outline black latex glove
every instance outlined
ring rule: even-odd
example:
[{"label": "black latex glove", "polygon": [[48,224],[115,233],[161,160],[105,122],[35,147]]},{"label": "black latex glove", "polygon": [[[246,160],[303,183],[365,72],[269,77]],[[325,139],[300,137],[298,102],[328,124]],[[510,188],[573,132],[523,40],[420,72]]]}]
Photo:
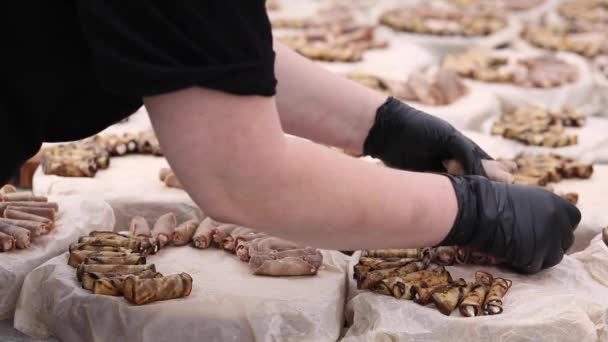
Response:
[{"label": "black latex glove", "polygon": [[462,164],[465,174],[487,176],[481,161],[485,159],[493,159],[476,144],[469,139],[444,120],[417,110],[390,96],[387,101],[377,110],[375,121],[364,143],[364,154],[380,159],[388,166],[415,171],[426,172],[446,172],[443,161],[453,159],[457,160]]},{"label": "black latex glove", "polygon": [[516,271],[524,273],[534,273],[557,264],[562,260],[564,254],[574,243],[574,230],[580,221],[581,213],[576,207],[560,197],[542,188],[494,182],[480,176],[470,176],[458,177],[448,176],[451,180],[457,196],[459,209],[453,228],[440,245],[455,245],[466,246],[505,259],[508,265]]}]

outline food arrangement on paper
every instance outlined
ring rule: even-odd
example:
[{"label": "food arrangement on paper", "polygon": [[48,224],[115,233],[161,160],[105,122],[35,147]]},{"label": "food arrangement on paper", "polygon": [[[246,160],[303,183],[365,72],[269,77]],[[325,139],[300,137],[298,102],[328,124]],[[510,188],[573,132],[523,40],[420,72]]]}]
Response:
[{"label": "food arrangement on paper", "polygon": [[157,272],[154,264],[146,265],[146,255],[153,254],[170,243],[178,246],[186,244],[191,237],[198,222],[193,220],[177,225],[176,217],[172,212],[160,217],[151,229],[144,217],[136,217],[132,219],[129,229],[130,237],[118,233],[95,231],[86,236],[80,238],[77,243],[70,245],[68,264],[77,269],[77,278],[84,288],[98,295],[122,296],[131,303],[141,305],[157,301],[188,297],[192,289],[192,277],[186,273],[165,276]]},{"label": "food arrangement on paper", "polygon": [[503,11],[505,10],[515,12],[529,10],[540,6],[546,3],[547,0],[499,0],[449,0],[449,2],[455,5],[481,11]]},{"label": "food arrangement on paper", "polygon": [[[588,58],[592,58],[602,54],[608,54],[608,40],[605,33],[600,30],[594,31],[589,29],[585,30],[577,26],[576,23],[565,23],[561,24],[530,24],[526,26],[521,35],[524,40],[536,47],[543,49],[554,51],[564,51],[578,54]],[[607,25],[604,29],[608,29]]]},{"label": "food arrangement on paper", "polygon": [[193,244],[196,248],[203,249],[211,247],[221,248],[230,253],[236,254],[241,261],[247,262],[254,275],[277,276],[297,276],[316,275],[319,269],[323,264],[323,256],[320,251],[314,248],[301,246],[296,243],[247,228],[231,224],[220,223],[210,218],[206,218],[197,228],[193,238]]},{"label": "food arrangement on paper", "polygon": [[357,283],[357,288],[371,291],[403,300],[411,300],[423,306],[433,302],[441,313],[448,316],[458,308],[463,316],[468,317],[483,315],[494,315],[502,313],[502,299],[512,284],[510,280],[496,277],[486,272],[477,271],[473,282],[468,282],[461,278],[454,280],[444,266],[459,263],[497,264],[499,262],[494,258],[459,247],[437,247],[439,248],[372,250],[363,252],[357,265],[354,266],[354,277]]},{"label": "food arrangement on paper", "polygon": [[138,134],[111,135],[97,136],[76,142],[54,146],[47,151],[42,158],[41,167],[45,174],[49,174],[66,177],[94,177],[98,170],[109,168],[111,156],[121,156],[129,153],[162,155],[159,143],[152,131],[146,131]]},{"label": "food arrangement on paper", "polygon": [[557,110],[550,110],[532,106],[528,107],[521,107],[502,114],[498,120],[493,125],[491,132],[494,135],[500,135],[507,139],[511,139],[528,145],[532,145],[548,147],[561,147],[578,144],[578,136],[575,134],[565,133],[565,127],[582,127],[585,123],[585,118],[579,113],[571,107],[567,106]]},{"label": "food arrangement on paper", "polygon": [[405,6],[390,10],[381,15],[379,22],[397,31],[408,32],[427,35],[450,36],[462,36],[466,37],[485,36],[492,34],[506,27],[508,22],[505,17],[488,12],[472,11],[445,4],[444,6],[430,5]]},{"label": "food arrangement on paper", "polygon": [[508,83],[527,88],[549,88],[562,86],[577,81],[579,76],[577,67],[558,57],[550,55],[544,55],[520,58],[496,55],[489,51],[477,49],[471,49],[465,52],[456,54],[449,54],[443,59],[442,67],[457,72],[460,76],[484,82],[499,83]]},{"label": "food arrangement on paper", "polygon": [[35,196],[29,192],[17,192],[15,188],[11,185],[5,185],[0,190],[0,252],[8,252],[14,249],[25,249],[29,247],[36,238],[49,233],[55,228],[55,224],[59,207],[56,202],[49,202],[47,198],[43,196]]},{"label": "food arrangement on paper", "polygon": [[452,104],[464,96],[468,94],[469,90],[458,75],[452,71],[443,69],[435,70],[424,73],[420,72],[414,72],[410,74],[405,82],[391,81],[382,79],[381,77],[369,74],[353,72],[347,75],[347,77],[370,88],[384,92],[388,95],[396,97],[405,101],[411,101],[433,106],[443,106]]}]

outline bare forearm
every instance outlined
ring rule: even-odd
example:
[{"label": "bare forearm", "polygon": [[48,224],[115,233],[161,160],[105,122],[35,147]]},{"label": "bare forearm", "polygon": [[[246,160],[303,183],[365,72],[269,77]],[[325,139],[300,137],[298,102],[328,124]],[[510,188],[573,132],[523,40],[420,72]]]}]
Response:
[{"label": "bare forearm", "polygon": [[371,165],[310,142],[286,139],[281,129],[273,99],[260,97],[241,97],[199,88],[191,89],[146,99],[146,104],[164,151],[171,165],[188,192],[204,211],[217,219],[252,227],[276,235],[320,247],[343,249],[418,246],[432,245],[440,241],[452,226],[457,210],[456,198],[449,180],[442,176],[401,171]]},{"label": "bare forearm", "polygon": [[360,152],[364,141],[372,125],[377,108],[386,100],[386,96],[326,70],[294,52],[279,42],[275,41],[276,62],[275,71],[278,82],[276,101],[282,125],[287,133],[307,138],[314,141],[355,151]]},{"label": "bare forearm", "polygon": [[267,232],[300,242],[320,247],[340,249],[349,249],[432,246],[438,243],[446,236],[454,221],[458,209],[451,182],[443,176],[402,171],[380,167],[347,157],[328,149],[304,141],[290,141],[286,146],[282,162],[270,163],[256,183],[246,182],[239,186],[240,192],[232,196],[244,211],[232,210],[243,214],[240,223],[253,225]]}]

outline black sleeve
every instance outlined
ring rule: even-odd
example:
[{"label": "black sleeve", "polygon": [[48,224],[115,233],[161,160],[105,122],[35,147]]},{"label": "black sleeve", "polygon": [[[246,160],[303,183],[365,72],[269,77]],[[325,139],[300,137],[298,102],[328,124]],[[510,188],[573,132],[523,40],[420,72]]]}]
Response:
[{"label": "black sleeve", "polygon": [[76,4],[84,36],[89,45],[98,79],[104,89],[121,95],[140,96],[153,95],[194,86],[206,87],[239,95],[254,95],[271,96],[275,94],[276,82],[274,75],[274,55],[270,25],[265,9],[265,0],[128,0],[77,0]]}]

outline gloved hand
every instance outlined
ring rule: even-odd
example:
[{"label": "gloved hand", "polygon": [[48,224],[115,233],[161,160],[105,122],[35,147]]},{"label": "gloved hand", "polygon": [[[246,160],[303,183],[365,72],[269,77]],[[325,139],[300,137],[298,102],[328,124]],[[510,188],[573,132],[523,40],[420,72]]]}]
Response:
[{"label": "gloved hand", "polygon": [[487,175],[481,161],[493,159],[477,145],[444,120],[417,110],[390,96],[387,101],[377,110],[375,121],[364,143],[364,154],[380,159],[389,166],[397,168],[423,172],[446,172],[445,161],[454,159],[459,162],[467,175]]},{"label": "gloved hand", "polygon": [[448,175],[454,187],[457,196],[459,209],[453,228],[440,245],[457,245],[469,247],[504,259],[511,268],[521,273],[534,273],[557,264],[562,260],[564,254],[574,243],[574,230],[580,221],[581,213],[576,207],[560,197],[541,188],[494,182],[480,176],[470,176],[456,177]]}]

